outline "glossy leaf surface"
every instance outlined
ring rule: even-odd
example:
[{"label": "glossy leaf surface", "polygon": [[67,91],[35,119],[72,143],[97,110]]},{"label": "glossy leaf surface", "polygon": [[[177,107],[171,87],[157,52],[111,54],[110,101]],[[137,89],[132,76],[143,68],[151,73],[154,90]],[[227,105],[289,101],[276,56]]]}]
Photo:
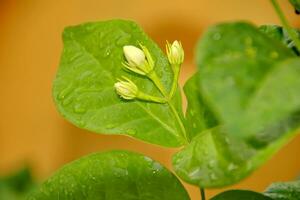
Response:
[{"label": "glossy leaf surface", "polygon": [[[66,28],[63,35],[64,47],[59,68],[54,82],[53,91],[54,100],[60,113],[68,120],[77,126],[97,133],[110,134],[125,134],[148,142],[171,147],[181,146],[185,141],[182,136],[182,130],[180,126],[168,104],[162,104],[143,102],[134,100],[128,101],[121,99],[116,93],[114,85],[118,78],[125,76],[130,78],[138,87],[143,92],[156,96],[162,96],[158,90],[150,80],[144,77],[125,70],[121,63],[125,61],[122,49],[124,45],[133,45],[137,46],[141,43],[148,48],[155,62],[155,70],[166,90],[169,91],[172,83],[173,73],[165,56],[158,46],[133,22],[121,20],[112,20],[112,21],[89,23]],[[178,92],[171,103],[177,111],[179,116],[182,117],[180,93]]]},{"label": "glossy leaf surface", "polygon": [[271,184],[264,193],[267,197],[268,196],[274,200],[298,200],[300,196],[300,182],[299,180],[297,181],[287,182],[283,182],[275,183]]},{"label": "glossy leaf surface", "polygon": [[160,164],[145,156],[127,151],[110,151],[112,152],[99,153],[93,154],[80,159],[69,164],[64,167],[57,172],[40,187],[39,190],[32,194],[28,199],[32,200],[109,200],[171,200],[188,200],[190,199],[186,191],[180,182],[173,174]]}]

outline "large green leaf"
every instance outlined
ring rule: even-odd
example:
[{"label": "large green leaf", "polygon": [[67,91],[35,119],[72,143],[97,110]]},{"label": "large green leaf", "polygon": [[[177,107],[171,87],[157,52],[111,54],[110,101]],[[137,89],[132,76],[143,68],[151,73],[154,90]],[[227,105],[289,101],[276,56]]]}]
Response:
[{"label": "large green leaf", "polygon": [[[273,127],[285,124],[285,120],[300,110],[300,79],[296,78],[299,74],[299,60],[292,61],[278,65],[279,62],[288,58],[294,57],[293,53],[285,47],[279,42],[263,34],[255,27],[246,23],[236,23],[220,24],[209,29],[200,42],[197,49],[197,61],[199,68],[199,76],[202,94],[212,108],[218,120],[228,129],[228,133],[237,137],[251,139],[256,137],[257,133],[269,132]],[[277,139],[271,137],[267,139]]]},{"label": "large green leaf", "polygon": [[[77,126],[94,132],[106,134],[125,134],[148,142],[171,147],[181,146],[185,142],[180,126],[168,104],[159,104],[136,101],[126,101],[119,98],[115,91],[113,86],[117,79],[124,75],[133,80],[143,92],[157,96],[161,95],[157,89],[150,80],[144,77],[126,72],[121,65],[124,60],[122,49],[124,45],[137,45],[140,43],[147,47],[155,60],[155,70],[167,91],[171,88],[173,74],[167,59],[157,45],[151,40],[147,36],[134,22],[121,20],[113,20],[104,22],[88,23],[72,27],[66,28],[63,35],[64,47],[59,68],[54,82],[53,91],[54,100],[60,113],[68,120]],[[171,103],[176,109],[180,116],[182,116],[180,95],[179,91]]]},{"label": "large green leaf", "polygon": [[190,145],[173,156],[173,165],[176,172],[179,176],[181,178],[187,182],[205,188],[210,188],[221,187],[233,184],[241,180],[251,174],[255,170],[269,159],[280,149],[291,140],[300,129],[288,132],[283,136],[265,147],[260,149],[253,148],[246,143],[241,142],[240,140],[236,140],[229,135],[220,127],[218,127],[204,131],[193,139]]},{"label": "large green leaf", "polygon": [[299,200],[300,194],[300,181],[298,180],[299,181],[288,182],[284,182],[274,183],[270,185],[264,193],[267,197],[268,196],[274,200]]},{"label": "large green leaf", "polygon": [[57,172],[40,187],[40,189],[30,196],[28,200],[116,200],[186,200],[190,199],[186,191],[180,182],[173,174],[160,164],[145,156],[127,151],[111,151],[113,152],[99,153],[90,155],[73,162],[67,165]]},{"label": "large green leaf", "polygon": [[[253,72],[256,66],[244,57],[243,59],[236,61],[237,56],[229,57],[220,55],[228,53],[225,51],[221,51],[217,45],[213,45],[216,49],[207,49],[206,55],[211,55],[207,52],[220,51],[219,54],[213,53],[214,57],[205,57],[207,65],[202,65],[202,68],[213,67],[217,69],[211,69],[210,73],[201,73],[201,71],[188,81],[184,88],[188,101],[188,105],[186,117],[186,122],[192,142],[188,145],[180,152],[174,155],[173,160],[173,165],[177,174],[184,180],[192,184],[198,185],[203,188],[220,187],[236,183],[250,174],[270,158],[284,145],[300,131],[299,127],[300,121],[299,97],[300,85],[300,58],[291,58],[275,63],[271,63],[274,65],[256,86],[255,91],[251,96],[251,102],[248,102],[247,108],[247,112],[239,108],[242,97],[247,98],[238,94],[238,89],[242,90],[244,85],[237,85],[230,90],[230,87],[226,88],[226,83],[222,74],[223,73],[230,77],[235,74],[235,71],[230,71],[231,66],[236,66],[238,72],[238,65],[250,68],[246,69],[247,73]],[[251,25],[237,23],[232,25],[223,25],[215,28],[217,29],[229,26],[234,29],[238,27],[236,31],[228,28],[228,32],[232,34],[239,33],[235,38],[239,39],[239,35],[248,35],[242,31],[247,29],[251,30],[250,33],[259,31],[252,29]],[[231,134],[230,130],[236,131],[234,121],[241,131],[240,134],[250,130],[255,133],[250,140],[245,137],[236,137],[237,133]],[[235,109],[240,115],[226,114],[219,111],[221,109],[230,111]],[[217,99],[212,98],[217,92],[221,93],[223,88],[228,93],[223,93],[225,100],[219,95]],[[257,39],[261,39],[261,43],[265,40],[270,41],[267,37],[258,33]],[[240,78],[240,83],[249,81],[246,74]],[[279,44],[277,44],[284,53],[291,55],[288,50]],[[224,102],[227,98],[228,107],[223,108]],[[206,33],[204,43],[210,40]],[[231,40],[231,44],[238,46],[237,42]],[[199,79],[206,81],[199,86]],[[237,104],[230,103],[229,99],[234,100]],[[264,127],[263,131],[257,129],[257,127]],[[211,88],[203,93],[204,88]],[[230,50],[230,45],[224,43]],[[256,77],[249,75],[252,80]],[[258,64],[261,62],[253,61],[254,63]],[[222,35],[226,36],[226,30]],[[209,78],[213,80],[209,84]],[[220,73],[215,76],[216,72]],[[261,57],[261,61],[265,60]]]},{"label": "large green leaf", "polygon": [[219,194],[211,199],[212,200],[272,200],[272,199],[263,195],[262,194],[251,191],[243,190],[230,190]]}]

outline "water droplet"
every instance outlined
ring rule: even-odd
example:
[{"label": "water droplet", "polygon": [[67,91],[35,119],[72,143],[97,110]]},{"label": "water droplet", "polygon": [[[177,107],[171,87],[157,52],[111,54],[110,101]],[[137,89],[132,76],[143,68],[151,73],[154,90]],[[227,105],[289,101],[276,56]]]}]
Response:
[{"label": "water droplet", "polygon": [[227,171],[232,171],[238,168],[238,166],[233,163],[230,163],[227,168],[229,170]]},{"label": "water droplet", "polygon": [[246,55],[251,58],[254,58],[256,56],[256,52],[257,54],[256,48],[250,47],[248,48],[246,48],[245,51]]},{"label": "water droplet", "polygon": [[64,100],[63,101],[62,105],[65,106],[69,105],[73,100],[73,98],[68,98]]},{"label": "water droplet", "polygon": [[275,59],[277,59],[279,56],[278,52],[274,51],[273,50],[270,54],[270,58]]},{"label": "water droplet", "polygon": [[195,111],[193,110],[190,111],[191,116],[194,116],[195,115]]},{"label": "water droplet", "polygon": [[127,134],[131,135],[135,135],[136,134],[136,130],[132,129],[129,129],[125,132],[127,132]]},{"label": "water droplet", "polygon": [[253,41],[252,42],[252,38],[251,37],[247,37],[246,39],[245,37],[245,44],[249,46],[251,46]]},{"label": "water droplet", "polygon": [[116,124],[108,124],[104,127],[107,129],[112,129],[116,127],[118,125]]},{"label": "water droplet", "polygon": [[208,164],[209,168],[213,168],[215,166],[216,162],[215,160],[210,160]]},{"label": "water droplet", "polygon": [[163,169],[162,164],[161,166],[158,162],[154,162],[153,164],[153,168],[155,171],[159,171]]},{"label": "water droplet", "polygon": [[69,63],[70,63],[74,61],[80,57],[82,55],[80,53],[76,53],[78,54],[74,54],[71,58],[70,56]]},{"label": "water droplet", "polygon": [[211,180],[217,180],[217,177],[215,173],[211,173],[210,176]]},{"label": "water droplet", "polygon": [[216,41],[221,39],[221,35],[218,31],[217,33],[214,33],[212,37],[214,41],[215,39]]},{"label": "water droplet", "polygon": [[152,159],[146,156],[144,156],[144,160],[148,162],[152,162]]},{"label": "water droplet", "polygon": [[59,93],[58,98],[60,100],[64,99],[68,94],[70,94],[73,89],[73,84],[72,83],[70,84]]},{"label": "water droplet", "polygon": [[102,56],[105,58],[109,57],[111,53],[111,49],[109,48],[108,47],[105,51],[104,55]]},{"label": "water droplet", "polygon": [[86,108],[85,108],[80,104],[75,104],[73,108],[74,112],[79,114],[84,113],[86,112]]},{"label": "water droplet", "polygon": [[199,177],[200,175],[201,177],[201,172],[200,168],[195,168],[195,169],[191,171],[188,175],[191,179],[197,180]]},{"label": "water droplet", "polygon": [[229,138],[227,137],[225,137],[225,143],[229,144],[230,142]]},{"label": "water droplet", "polygon": [[84,127],[86,125],[85,121],[81,120],[80,119],[77,123],[79,127]]}]

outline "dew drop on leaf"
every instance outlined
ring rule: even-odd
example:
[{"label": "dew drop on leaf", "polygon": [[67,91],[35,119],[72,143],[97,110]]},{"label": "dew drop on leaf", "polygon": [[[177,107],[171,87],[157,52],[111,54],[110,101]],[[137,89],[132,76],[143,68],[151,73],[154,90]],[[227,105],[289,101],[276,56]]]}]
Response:
[{"label": "dew drop on leaf", "polygon": [[215,173],[211,173],[210,176],[211,180],[217,180],[217,177]]},{"label": "dew drop on leaf", "polygon": [[127,134],[131,135],[135,135],[136,134],[136,130],[132,129],[129,129],[125,132],[127,132]]},{"label": "dew drop on leaf", "polygon": [[233,163],[230,163],[227,168],[229,170],[227,171],[232,171],[238,168],[238,166]]},{"label": "dew drop on leaf", "polygon": [[79,114],[87,112],[86,111],[86,109],[80,104],[75,104],[73,108],[74,112]]},{"label": "dew drop on leaf", "polygon": [[270,58],[275,59],[277,59],[279,55],[278,56],[278,52],[274,51],[273,50],[270,54]]},{"label": "dew drop on leaf", "polygon": [[73,98],[68,98],[64,100],[63,101],[62,105],[65,106],[69,105],[73,100]]},{"label": "dew drop on leaf", "polygon": [[73,88],[73,84],[69,84],[68,86],[59,93],[58,98],[60,100],[62,100],[68,96],[66,95],[68,95],[72,92]]},{"label": "dew drop on leaf", "polygon": [[220,40],[222,36],[221,37],[221,33],[217,32],[215,33],[214,33],[212,37],[214,41],[215,40],[217,41]]}]

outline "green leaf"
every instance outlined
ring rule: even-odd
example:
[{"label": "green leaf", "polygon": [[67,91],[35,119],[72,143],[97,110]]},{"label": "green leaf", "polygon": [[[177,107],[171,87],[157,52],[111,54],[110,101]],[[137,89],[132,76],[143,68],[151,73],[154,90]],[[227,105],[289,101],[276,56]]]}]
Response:
[{"label": "green leaf", "polygon": [[271,198],[269,198],[259,193],[253,192],[254,191],[238,190],[229,190],[231,191],[226,191],[222,193],[217,195],[210,200],[271,200]]},{"label": "green leaf", "polygon": [[[238,51],[228,56],[228,51],[237,46],[242,45],[239,36],[247,37],[247,33],[259,34],[252,40],[267,46],[269,39],[250,25],[242,23],[220,25],[213,28],[205,35],[203,40],[205,44],[200,44],[201,49],[207,47],[206,51],[201,53],[207,56],[200,55],[202,64],[200,68],[200,72],[188,81],[184,88],[188,100],[187,117],[186,123],[192,139],[191,143],[173,157],[173,165],[176,172],[186,182],[205,188],[220,187],[233,184],[245,178],[274,155],[279,149],[293,138],[300,130],[300,93],[300,59],[292,56],[289,51],[275,41],[275,48],[278,44],[278,61],[273,63],[267,57],[256,60],[249,60]],[[254,75],[264,68],[263,64],[273,64],[273,69],[269,69],[267,74],[259,79]],[[250,138],[237,136],[249,131],[256,133]],[[228,83],[227,77],[234,80],[239,80],[239,84]],[[281,56],[280,51],[287,57],[292,57],[288,59],[279,59]],[[230,42],[219,44],[223,35],[225,40]],[[246,108],[241,107],[242,101],[247,101]],[[255,91],[250,94],[246,93],[252,87]],[[228,39],[229,35],[233,39],[233,34],[238,41]],[[241,132],[229,133],[230,130],[235,131],[240,130]],[[268,52],[267,48],[258,55]],[[214,48],[209,49],[209,42]],[[243,72],[238,66],[245,68]],[[221,35],[216,38],[216,32]],[[221,34],[220,29],[225,29]],[[261,69],[257,68],[257,63]]]},{"label": "green leaf", "polygon": [[27,199],[32,200],[103,200],[107,199],[112,200],[170,200],[186,200],[190,199],[186,191],[180,182],[173,174],[160,164],[145,156],[127,151],[110,151],[112,152],[99,153],[90,155],[68,164],[57,172],[41,186],[42,187]]},{"label": "green leaf", "polygon": [[0,199],[7,200],[24,200],[29,193],[35,188],[35,184],[33,180],[32,179],[31,174],[29,168],[22,168],[22,169],[10,175],[4,177],[0,177]]},{"label": "green leaf", "polygon": [[188,80],[184,86],[184,92],[186,96],[188,103],[186,114],[186,123],[187,131],[189,134],[189,138],[191,139],[193,138],[203,131],[214,127],[218,125],[219,123],[214,115],[213,111],[211,110],[201,92],[201,88],[199,88],[198,83],[198,74],[195,74]]},{"label": "green leaf", "polygon": [[269,186],[264,193],[267,197],[268,196],[274,200],[298,200],[300,196],[300,181],[294,181],[292,182],[284,182],[274,183]]},{"label": "green leaf", "polygon": [[[285,28],[275,25],[263,25],[259,27],[259,30],[267,35],[272,38],[279,41],[285,45],[287,47],[293,51],[296,55],[300,55],[300,53],[298,49],[296,48],[295,44],[289,35]],[[300,38],[300,31],[296,29],[294,29],[294,31],[298,36],[299,40]]]},{"label": "green leaf", "polygon": [[300,12],[300,0],[289,0],[291,4],[295,7],[296,12]]},{"label": "green leaf", "polygon": [[181,127],[170,107],[170,105],[174,106],[182,119],[181,102],[180,92],[177,93],[170,104],[160,104],[137,101],[127,101],[120,98],[116,93],[114,87],[114,83],[122,76],[128,77],[144,92],[156,96],[162,96],[158,90],[149,79],[125,70],[122,66],[124,59],[122,48],[125,45],[133,45],[137,46],[141,43],[148,48],[154,59],[156,64],[154,69],[163,85],[168,92],[171,88],[173,76],[172,70],[167,59],[161,50],[134,22],[121,20],[113,20],[104,22],[88,23],[72,27],[66,28],[63,34],[64,48],[56,78],[54,82],[53,91],[54,100],[59,111],[65,118],[77,126],[97,133],[110,134],[125,134],[148,142],[165,146],[174,147],[180,146],[185,143]]},{"label": "green leaf", "polygon": [[227,186],[238,182],[249,175],[269,159],[295,136],[299,130],[288,132],[283,136],[262,149],[256,149],[244,142],[235,139],[230,135],[228,135],[220,126],[212,129],[204,131],[192,140],[191,144],[173,156],[173,164],[176,174],[185,181],[203,188],[211,188]]},{"label": "green leaf", "polygon": [[221,123],[228,129],[228,133],[240,138],[244,138],[251,139],[261,132],[267,132],[275,126],[278,126],[300,109],[300,92],[299,79],[295,77],[299,76],[299,60],[289,61],[278,64],[281,61],[295,57],[291,51],[286,48],[280,43],[266,36],[250,24],[240,22],[236,23],[221,24],[209,29],[200,42],[197,49],[197,61],[199,68],[199,77],[201,90],[202,94],[212,108],[217,119]]}]

